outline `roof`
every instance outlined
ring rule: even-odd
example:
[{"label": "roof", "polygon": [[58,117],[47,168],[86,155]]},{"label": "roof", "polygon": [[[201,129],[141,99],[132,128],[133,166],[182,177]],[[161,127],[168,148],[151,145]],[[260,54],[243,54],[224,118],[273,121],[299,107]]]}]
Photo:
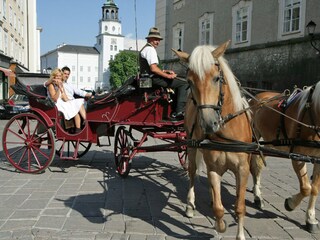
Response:
[{"label": "roof", "polygon": [[116,4],[115,4],[113,0],[107,0],[105,4],[104,2],[104,7],[113,7],[118,8]]},{"label": "roof", "polygon": [[60,47],[55,50],[59,52],[73,53],[90,54],[99,54],[98,50],[94,47],[85,46],[71,45],[64,45]]}]

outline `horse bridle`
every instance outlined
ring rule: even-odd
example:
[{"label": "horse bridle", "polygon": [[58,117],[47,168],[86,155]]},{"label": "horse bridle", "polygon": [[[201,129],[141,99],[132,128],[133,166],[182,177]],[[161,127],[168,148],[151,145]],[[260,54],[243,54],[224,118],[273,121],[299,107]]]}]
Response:
[{"label": "horse bridle", "polygon": [[221,113],[224,100],[224,95],[222,87],[225,82],[223,71],[222,71],[219,63],[217,62],[214,64],[218,67],[219,75],[219,76],[214,80],[219,82],[219,94],[218,101],[217,105],[211,104],[206,104],[200,105],[198,104],[193,96],[194,96],[193,91],[193,85],[194,85],[192,81],[188,79],[188,81],[190,88],[191,94],[191,98],[194,104],[197,108],[197,111],[208,108],[210,109],[214,109],[214,110],[218,115],[221,121]]},{"label": "horse bridle", "polygon": [[[192,81],[189,78],[188,81],[190,87],[191,97],[191,98],[193,102],[197,109],[197,111],[204,109],[208,109],[206,108],[212,109],[216,112],[219,117],[219,123],[222,122],[223,122],[223,120],[221,116],[222,108],[224,101],[224,95],[222,86],[225,84],[225,81],[223,72],[218,61],[216,59],[215,65],[218,67],[219,75],[215,81],[219,81],[219,94],[218,101],[217,105],[211,104],[207,104],[199,105],[196,101],[194,97],[193,90],[194,85]],[[192,126],[192,128],[190,132],[190,138],[192,138],[193,133],[195,126],[195,121]],[[188,68],[187,72],[189,70]]]}]

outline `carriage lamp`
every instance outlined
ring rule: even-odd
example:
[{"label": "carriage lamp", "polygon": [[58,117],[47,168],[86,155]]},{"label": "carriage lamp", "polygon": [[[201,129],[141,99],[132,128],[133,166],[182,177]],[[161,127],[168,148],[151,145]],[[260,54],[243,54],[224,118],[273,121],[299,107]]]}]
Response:
[{"label": "carriage lamp", "polygon": [[320,51],[320,50],[317,46],[316,44],[315,37],[314,32],[315,34],[316,25],[317,27],[316,23],[311,20],[306,26],[307,32],[311,39],[311,42],[310,40],[311,45],[317,52],[318,55]]}]

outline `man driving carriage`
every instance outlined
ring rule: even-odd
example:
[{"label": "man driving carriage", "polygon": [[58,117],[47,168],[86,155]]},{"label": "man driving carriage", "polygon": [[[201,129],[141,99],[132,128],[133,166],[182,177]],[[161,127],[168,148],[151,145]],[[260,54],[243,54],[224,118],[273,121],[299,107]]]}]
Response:
[{"label": "man driving carriage", "polygon": [[147,43],[142,49],[139,54],[140,72],[142,74],[147,74],[152,77],[152,82],[153,86],[167,87],[175,89],[177,92],[177,103],[175,112],[171,112],[171,120],[181,120],[184,118],[184,114],[187,95],[187,91],[188,85],[186,81],[176,78],[177,74],[171,70],[162,70],[159,66],[159,59],[156,50],[161,40],[163,39],[160,34],[158,28],[152,27],[149,32],[148,36],[146,37]]}]

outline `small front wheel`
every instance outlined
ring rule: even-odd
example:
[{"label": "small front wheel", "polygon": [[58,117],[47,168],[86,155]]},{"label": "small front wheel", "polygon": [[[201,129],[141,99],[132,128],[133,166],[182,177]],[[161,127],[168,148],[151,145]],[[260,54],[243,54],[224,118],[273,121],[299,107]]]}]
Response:
[{"label": "small front wheel", "polygon": [[34,114],[30,113],[23,113],[14,116],[9,120],[4,129],[2,138],[4,155],[11,164],[17,169],[26,173],[38,173],[43,171],[50,165],[54,158],[55,154],[55,138],[52,129],[48,128],[41,118]]},{"label": "small front wheel", "polygon": [[132,145],[130,139],[130,135],[128,131],[126,130],[124,126],[121,126],[117,129],[115,137],[114,150],[115,163],[117,171],[120,176],[124,178],[127,177],[130,171],[131,167],[130,155],[132,147]]}]

